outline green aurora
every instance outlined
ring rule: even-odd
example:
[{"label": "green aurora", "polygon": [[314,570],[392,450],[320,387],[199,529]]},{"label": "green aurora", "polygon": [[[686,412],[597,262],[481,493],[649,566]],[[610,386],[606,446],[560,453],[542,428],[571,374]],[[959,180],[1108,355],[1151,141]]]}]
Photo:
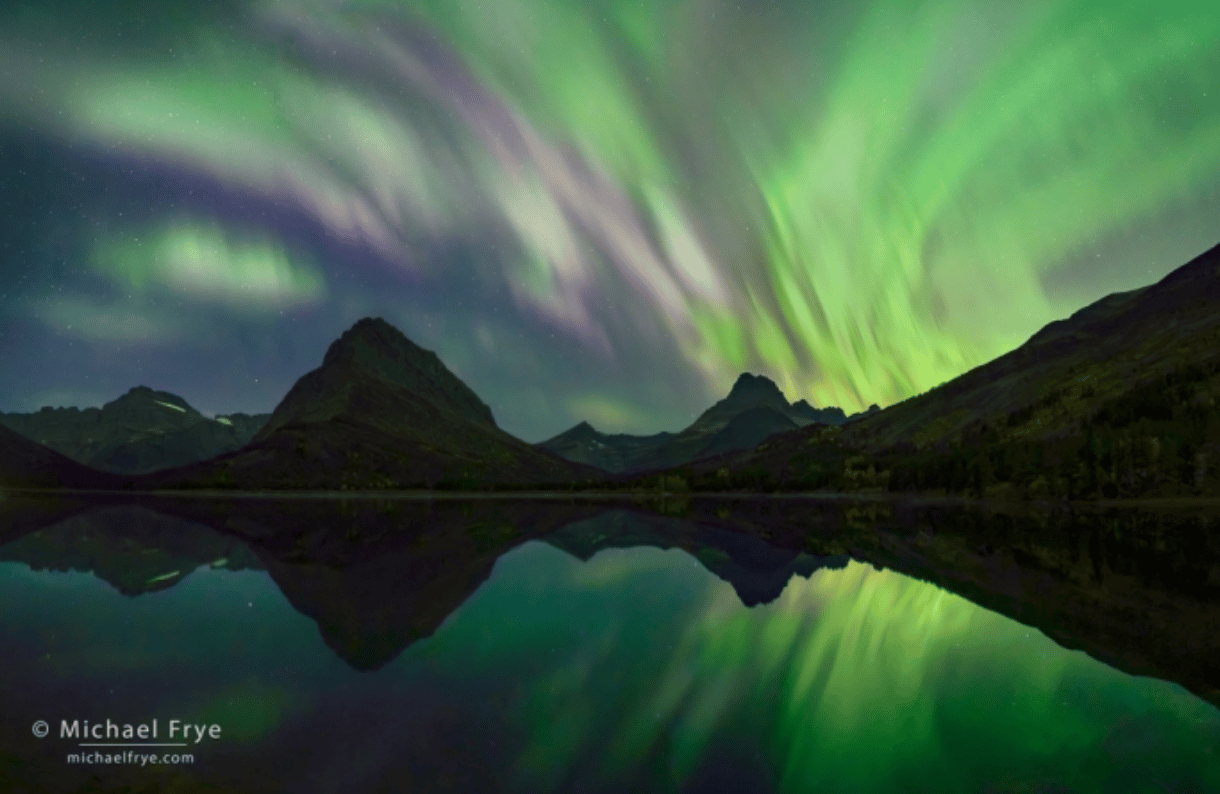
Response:
[{"label": "green aurora", "polygon": [[[223,11],[150,11],[147,3],[116,4],[112,15],[143,14],[138,42],[107,37],[108,6],[69,5],[71,14],[23,4],[0,34],[0,121],[115,157],[171,165],[306,213],[331,234],[367,247],[387,271],[410,274],[414,290],[440,289],[454,271],[438,250],[458,244],[474,252],[480,289],[509,295],[510,313],[438,308],[421,332],[446,327],[443,339],[417,339],[466,373],[495,367],[509,349],[544,386],[498,385],[487,375],[487,395],[513,432],[535,439],[585,417],[609,430],[655,430],[673,394],[564,379],[542,351],[557,332],[631,383],[651,372],[688,372],[703,390],[680,407],[684,415],[724,392],[743,369],[767,373],[792,397],[857,409],[911,397],[1011,349],[1043,326],[1110,292],[1149,284],[1220,238],[1216,186],[1220,181],[1220,14],[1208,0],[983,2],[671,2],[536,0],[403,2],[278,0],[225,6]],[[168,321],[153,308],[162,295],[265,314],[335,301],[341,263],[318,262],[279,229],[221,228],[215,215],[179,207],[136,223],[114,217],[109,234],[77,230],[96,275],[134,294],[124,311],[80,293],[30,311],[52,327],[112,328],[114,314],[148,309],[151,328]],[[200,242],[217,254],[213,273],[185,272],[171,251]],[[133,240],[160,238],[160,256]]]}]

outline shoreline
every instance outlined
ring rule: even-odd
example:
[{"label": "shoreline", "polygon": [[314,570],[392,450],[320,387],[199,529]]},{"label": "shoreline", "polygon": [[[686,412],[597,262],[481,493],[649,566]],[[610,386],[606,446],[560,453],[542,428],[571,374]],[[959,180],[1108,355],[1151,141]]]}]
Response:
[{"label": "shoreline", "polygon": [[1147,498],[1057,501],[996,500],[936,493],[863,491],[859,492],[819,491],[772,493],[731,491],[719,492],[661,492],[653,490],[591,490],[569,491],[546,490],[462,491],[412,489],[406,490],[256,490],[188,489],[138,490],[5,487],[0,485],[0,500],[10,496],[164,497],[169,498],[235,499],[418,500],[560,500],[568,499],[609,500],[619,499],[678,500],[716,499],[726,500],[897,502],[966,505],[1001,508],[1014,506],[1043,508],[1118,507],[1220,507],[1220,496],[1186,497],[1151,497]]}]

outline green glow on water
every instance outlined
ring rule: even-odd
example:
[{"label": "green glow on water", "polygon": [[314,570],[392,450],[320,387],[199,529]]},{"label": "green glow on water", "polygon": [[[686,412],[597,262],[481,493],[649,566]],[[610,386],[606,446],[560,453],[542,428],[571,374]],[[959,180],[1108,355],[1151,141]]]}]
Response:
[{"label": "green glow on water", "polygon": [[1054,784],[1076,791],[1140,790],[1139,783],[1173,780],[1220,787],[1220,712],[1173,683],[1127,676],[1079,652],[1063,650],[1042,633],[918,580],[858,563],[792,580],[779,600],[747,609],[731,588],[677,550],[602,551],[586,564],[536,544],[501,558],[497,573],[420,652],[439,667],[455,666],[470,675],[500,675],[520,682],[519,715],[530,735],[517,769],[522,790],[562,790],[575,778],[603,785],[640,778],[680,791],[724,747],[739,741],[761,745],[780,791],[986,790],[987,784],[1021,791]]},{"label": "green glow on water", "polygon": [[[450,770],[482,757],[498,791],[687,790],[715,779],[744,791],[1220,791],[1220,711],[1175,684],[1123,674],[1034,630],[919,580],[857,563],[792,579],[775,602],[747,609],[731,587],[682,550],[602,550],[586,563],[544,543],[529,542],[500,558],[490,578],[433,633],[374,674],[352,670],[327,649],[314,622],[295,611],[266,574],[200,568],[170,589],[129,598],[88,574],[39,572],[14,563],[0,563],[0,634],[19,682],[0,686],[0,698],[14,714],[43,713],[52,695],[63,715],[141,721],[153,716],[222,724],[225,752],[206,773],[290,775],[304,782],[321,769],[340,782],[399,779],[404,765],[441,763],[432,756],[459,753]],[[0,727],[5,742],[29,742],[27,723]]]}]

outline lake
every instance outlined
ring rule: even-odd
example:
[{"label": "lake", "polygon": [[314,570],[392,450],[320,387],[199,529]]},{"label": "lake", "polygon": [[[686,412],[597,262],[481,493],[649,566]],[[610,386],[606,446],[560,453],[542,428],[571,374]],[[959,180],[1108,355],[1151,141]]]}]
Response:
[{"label": "lake", "polygon": [[[0,791],[484,792],[1220,792],[1220,570],[1214,516],[1205,509],[1009,509],[913,502],[777,499],[631,501],[547,499],[49,499],[8,495],[0,500]],[[139,763],[148,756],[179,756],[179,763]]]}]

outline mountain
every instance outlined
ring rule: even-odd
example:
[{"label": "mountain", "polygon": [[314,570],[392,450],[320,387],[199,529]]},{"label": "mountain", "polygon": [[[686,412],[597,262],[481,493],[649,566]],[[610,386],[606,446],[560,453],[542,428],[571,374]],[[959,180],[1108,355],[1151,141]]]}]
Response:
[{"label": "mountain", "polygon": [[810,426],[772,439],[761,448],[701,462],[684,473],[692,488],[887,488],[891,490],[943,490],[981,495],[1006,488],[1009,497],[1077,499],[1220,495],[1220,408],[1220,246],[1216,246],[1151,286],[1108,296],[1042,329],[1017,349],[928,392],[834,428]]},{"label": "mountain", "polygon": [[[818,410],[803,399],[791,405],[788,415],[801,425],[816,423],[831,425],[840,425],[848,422],[848,417],[842,409],[836,406]],[[878,410],[877,406],[873,405],[869,410]],[[853,418],[861,415],[857,414]]]},{"label": "mountain", "polygon": [[[1185,368],[1211,368],[1220,357],[1220,246],[1216,246],[1151,286],[1107,296],[1064,319],[1049,324],[1016,349],[929,392],[907,400],[854,425],[848,437],[861,439],[869,449],[885,449],[905,442],[918,447],[961,440],[963,433],[984,423],[1010,422],[1003,435],[1025,439],[1046,438],[1078,429],[1084,417],[1102,405]],[[1210,407],[1217,383],[1213,376],[1199,381],[1196,395]]]},{"label": "mountain", "polygon": [[751,449],[773,434],[795,429],[798,425],[784,413],[762,405],[756,405],[733,416],[700,450],[700,457],[713,454],[737,450]]},{"label": "mountain", "polygon": [[97,488],[118,487],[121,478],[115,475],[102,472],[84,466],[55,451],[28,439],[4,426],[0,426],[0,487],[23,488]]},{"label": "mountain", "polygon": [[364,318],[331,344],[320,367],[299,378],[249,445],[213,460],[158,475],[147,480],[150,487],[181,487],[296,488],[329,490],[434,487],[486,488],[495,485],[557,484],[601,478],[601,472],[575,464],[519,440],[497,427],[490,409],[430,351],[420,348],[382,318]]},{"label": "mountain", "polygon": [[626,434],[604,434],[593,428],[588,422],[583,421],[573,428],[538,445],[568,460],[597,467],[610,472],[621,472],[638,466],[641,461],[648,461],[653,452],[673,436],[669,431],[647,436],[638,436]]},{"label": "mountain", "polygon": [[790,404],[775,383],[765,376],[742,373],[727,396],[716,403],[685,429],[677,433],[665,432],[649,436],[599,433],[585,421],[538,445],[566,459],[598,467],[610,472],[631,472],[679,466],[697,459],[729,451],[751,449],[773,434],[812,424],[841,425],[849,419],[839,407],[817,409],[804,400]]},{"label": "mountain", "polygon": [[100,408],[42,408],[39,412],[24,414],[0,414],[0,424],[79,463],[108,472],[134,474],[169,468],[207,459],[241,447],[251,439],[267,419],[267,415],[235,414],[208,419],[177,395],[139,386]]},{"label": "mountain", "polygon": [[841,423],[826,423],[829,424],[845,424],[851,422],[855,422],[873,415],[881,410],[877,404],[872,404],[867,410],[853,415],[847,418]]},{"label": "mountain", "polygon": [[[419,400],[468,422],[491,428],[496,427],[490,408],[464,383],[444,366],[434,352],[418,347],[393,326],[379,318],[365,318],[357,323],[330,346],[320,367],[301,378],[275,410],[256,438],[265,439],[290,422],[327,421],[352,408],[353,388],[343,380],[347,378],[377,380],[381,386],[410,394]],[[382,410],[388,406],[371,404],[364,407],[374,410],[361,421],[382,423],[392,430],[400,429],[401,421]]]}]

